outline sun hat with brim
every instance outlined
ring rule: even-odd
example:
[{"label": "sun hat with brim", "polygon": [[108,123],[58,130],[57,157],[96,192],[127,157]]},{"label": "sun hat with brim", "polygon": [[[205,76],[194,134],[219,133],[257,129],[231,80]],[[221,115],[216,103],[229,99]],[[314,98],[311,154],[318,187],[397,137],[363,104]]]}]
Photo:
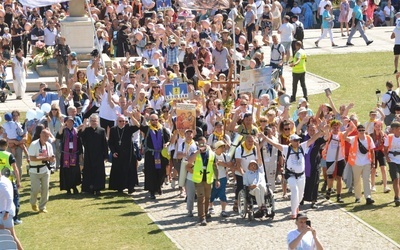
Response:
[{"label": "sun hat with brim", "polygon": [[214,144],[214,148],[217,149],[221,147],[221,146],[225,146],[227,144],[223,141],[218,141]]},{"label": "sun hat with brim", "polygon": [[298,110],[298,114],[302,113],[303,112],[307,112],[307,109],[304,107],[300,107]]}]

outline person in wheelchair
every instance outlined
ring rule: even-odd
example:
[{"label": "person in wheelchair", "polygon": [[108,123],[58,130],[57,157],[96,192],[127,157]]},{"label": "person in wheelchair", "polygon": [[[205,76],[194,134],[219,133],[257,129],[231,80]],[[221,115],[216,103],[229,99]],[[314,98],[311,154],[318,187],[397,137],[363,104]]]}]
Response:
[{"label": "person in wheelchair", "polygon": [[251,160],[248,166],[248,171],[244,172],[243,182],[244,186],[248,189],[250,195],[254,196],[258,207],[258,211],[254,214],[256,218],[262,217],[264,215],[265,205],[265,195],[267,191],[266,181],[265,180],[264,171],[262,166],[261,157],[257,160],[259,161]]}]

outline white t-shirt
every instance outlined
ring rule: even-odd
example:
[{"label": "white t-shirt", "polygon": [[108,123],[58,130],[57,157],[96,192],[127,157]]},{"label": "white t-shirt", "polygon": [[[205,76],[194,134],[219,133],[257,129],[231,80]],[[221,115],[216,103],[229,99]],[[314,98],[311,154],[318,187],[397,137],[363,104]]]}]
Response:
[{"label": "white t-shirt", "polygon": [[384,10],[385,17],[387,17],[394,16],[395,12],[395,10],[393,6],[392,5],[390,9],[388,6],[385,6],[383,12]]},{"label": "white t-shirt", "polygon": [[3,124],[4,132],[7,136],[8,139],[16,139],[18,135],[18,133],[21,134],[23,133],[23,131],[20,125],[13,121],[7,121],[7,122]]},{"label": "white t-shirt", "polygon": [[[227,154],[223,153],[220,155],[215,154],[216,162],[220,161],[225,162],[230,162],[231,160],[229,156]],[[227,169],[224,167],[217,164],[218,174],[218,179],[220,179],[228,176],[226,174]],[[225,158],[224,156],[225,154]]]},{"label": "white t-shirt", "polygon": [[87,67],[86,72],[86,74],[88,82],[89,83],[91,88],[93,88],[95,83],[97,82],[97,79],[94,68],[91,68],[91,61]]},{"label": "white t-shirt", "polygon": [[[30,156],[39,157],[48,157],[54,155],[52,145],[48,142],[47,142],[42,146],[39,139],[34,141],[33,141],[29,147],[28,152]],[[38,161],[31,161],[31,164],[32,168],[29,169],[29,173],[32,174],[42,174],[49,173],[49,171],[47,167],[46,166],[39,168],[39,172],[37,172],[37,168],[32,167],[40,165],[44,164]]]},{"label": "white t-shirt", "polygon": [[110,121],[115,121],[117,117],[116,118],[116,113],[114,109],[112,108],[111,107],[108,102],[108,94],[109,93],[105,92],[104,93],[101,97],[101,104],[99,108],[99,117]]},{"label": "white t-shirt", "polygon": [[[316,247],[313,236],[311,231],[308,231],[302,238],[302,239],[295,249],[298,250],[312,250],[316,249]],[[300,235],[300,230],[299,232],[296,228],[295,230],[290,231],[287,236],[287,243],[288,245]],[[289,246],[288,249],[290,249]]]},{"label": "white t-shirt", "polygon": [[[395,43],[393,44],[397,45],[400,45],[400,29],[396,27],[396,28],[393,29],[393,33],[395,34]],[[398,18],[397,20],[399,20]]]},{"label": "white t-shirt", "polygon": [[[282,155],[285,157],[288,170],[295,173],[300,173],[304,172],[305,168],[305,160],[304,156],[307,152],[307,141],[302,143],[301,143],[297,153],[292,149],[291,148],[289,156],[287,155],[289,146],[287,145],[282,145],[283,149]],[[303,152],[302,154],[300,147],[302,148]]]},{"label": "white t-shirt", "polygon": [[280,27],[279,29],[281,38],[281,42],[292,42],[293,40],[293,33],[295,30],[293,25],[289,23],[283,23]]},{"label": "white t-shirt", "polygon": [[391,98],[391,93],[393,92],[389,91],[387,92],[384,93],[386,94],[383,94],[381,98],[382,98],[382,103],[386,104],[386,106],[387,107],[383,108],[383,111],[385,115],[389,115],[391,114],[388,105],[388,103],[390,107],[392,104],[392,102],[389,103],[389,102]]},{"label": "white t-shirt", "polygon": [[[254,150],[248,151],[241,146],[241,145],[237,147],[235,151],[235,158],[237,159],[241,159],[241,165],[243,169],[244,172],[248,171],[248,166],[251,160],[257,160],[257,151],[255,147]],[[235,171],[235,174],[241,176],[243,175],[240,172],[236,171]],[[243,148],[243,152],[242,154],[242,150]],[[242,156],[243,154],[243,158]]]},{"label": "white t-shirt", "polygon": [[58,36],[58,32],[57,29],[54,28],[52,32],[49,28],[45,28],[44,31],[44,41],[45,45],[50,46],[54,46],[56,43],[56,37]]},{"label": "white t-shirt", "polygon": [[[359,147],[358,147],[355,161],[355,165],[360,166],[371,164],[371,162],[368,158],[368,153],[364,154],[363,154],[359,151]],[[368,148],[368,145],[367,138],[366,136],[364,140],[359,139],[359,140],[365,148],[370,149],[374,149],[375,147],[375,145],[372,139],[371,140],[371,148]],[[350,139],[350,143],[353,145],[355,140],[355,136],[351,136],[353,137],[347,137]]]},{"label": "white t-shirt", "polygon": [[[326,161],[329,162],[334,162],[336,158],[336,156],[337,148],[340,147],[339,136],[339,134],[336,135],[332,134],[332,136],[331,140],[329,144],[329,148],[327,150],[327,154]],[[337,160],[339,161],[345,158],[344,157],[344,156],[341,149],[339,148],[338,156]]]},{"label": "white t-shirt", "polygon": [[256,8],[256,13],[259,18],[263,13],[264,7],[265,6],[264,1],[260,0],[259,0],[255,2]]},{"label": "white t-shirt", "polygon": [[[393,138],[391,146],[388,150],[389,151],[400,152],[400,137],[393,136]],[[398,155],[394,156],[393,154],[389,153],[388,155],[390,160],[395,163],[398,164],[400,164],[400,155]],[[384,142],[384,146],[387,147],[389,146],[389,137],[386,137]]]},{"label": "white t-shirt", "polygon": [[[187,155],[187,157],[185,157],[182,159],[187,161],[187,158],[193,154],[193,153],[197,151],[197,146],[195,142],[193,141],[194,142],[189,145],[189,144],[185,142],[185,144],[183,147],[183,142],[179,144],[178,149],[178,151],[183,152],[185,152]],[[192,180],[192,176],[193,174],[189,172],[187,172],[186,180]],[[183,151],[180,150],[184,149],[183,150]]]},{"label": "white t-shirt", "polygon": [[9,216],[15,216],[15,206],[13,202],[13,187],[11,181],[6,177],[1,175],[0,180],[0,211],[7,211],[9,212]]}]

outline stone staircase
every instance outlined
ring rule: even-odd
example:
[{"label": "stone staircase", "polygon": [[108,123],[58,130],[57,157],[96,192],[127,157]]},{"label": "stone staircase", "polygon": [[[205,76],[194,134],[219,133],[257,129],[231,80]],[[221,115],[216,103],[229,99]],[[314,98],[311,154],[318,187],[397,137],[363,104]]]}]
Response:
[{"label": "stone staircase", "polygon": [[[36,67],[36,71],[40,77],[57,77],[57,60],[54,58],[48,60],[46,64],[42,65],[37,65]],[[78,54],[78,59],[80,62],[78,70],[80,70],[86,72],[86,69],[89,64],[90,58],[91,58],[90,54]],[[106,67],[111,66],[111,59],[105,54],[103,54],[102,57],[106,65]]]}]

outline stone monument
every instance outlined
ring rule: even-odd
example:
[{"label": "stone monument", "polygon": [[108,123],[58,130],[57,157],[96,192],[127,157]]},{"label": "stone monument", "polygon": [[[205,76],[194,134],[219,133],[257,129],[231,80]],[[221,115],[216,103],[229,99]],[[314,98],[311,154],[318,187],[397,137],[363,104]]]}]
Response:
[{"label": "stone monument", "polygon": [[86,14],[85,7],[85,0],[69,0],[69,13],[70,15],[61,21],[61,35],[66,37],[66,43],[70,46],[71,50],[76,52],[80,54],[86,54],[91,52],[94,48],[94,31],[92,23],[90,19]]}]

